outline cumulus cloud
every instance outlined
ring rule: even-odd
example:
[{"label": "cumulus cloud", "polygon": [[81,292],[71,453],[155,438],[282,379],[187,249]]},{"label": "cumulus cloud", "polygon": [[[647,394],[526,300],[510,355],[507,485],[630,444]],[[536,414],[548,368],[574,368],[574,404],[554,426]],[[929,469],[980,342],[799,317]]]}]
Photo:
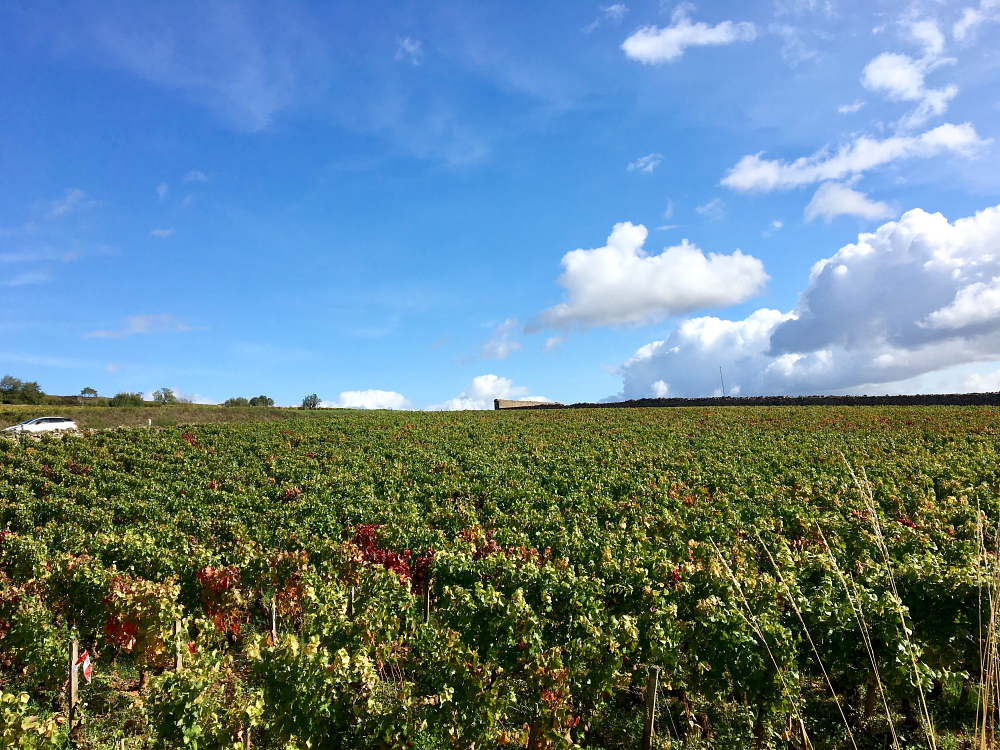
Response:
[{"label": "cumulus cloud", "polygon": [[150,234],[157,237],[166,238],[172,235],[176,231],[172,228],[166,229],[161,228],[157,229],[151,230]]},{"label": "cumulus cloud", "polygon": [[621,369],[624,379],[623,398],[636,398],[662,392],[685,396],[711,395],[717,387],[718,367],[724,368],[726,382],[744,394],[807,394],[851,391],[900,381],[962,364],[991,361],[1000,357],[1000,205],[950,223],[944,216],[915,209],[846,245],[831,257],[817,263],[796,308],[788,313],[764,308],[737,322],[707,316],[684,321],[664,339],[642,347]]},{"label": "cumulus cloud", "polygon": [[955,40],[962,41],[975,32],[978,27],[984,23],[1000,21],[1000,0],[981,0],[979,8],[968,7],[964,9],[961,18],[953,26],[952,32]]},{"label": "cumulus cloud", "polygon": [[862,83],[868,90],[883,94],[889,101],[918,102],[917,107],[901,119],[898,124],[903,129],[918,127],[931,117],[940,115],[947,111],[948,103],[958,92],[957,86],[951,85],[938,89],[925,86],[925,73],[945,62],[934,54],[916,60],[904,54],[894,53],[883,53],[867,64],[863,72]]},{"label": "cumulus cloud", "polygon": [[191,331],[190,327],[180,322],[171,314],[153,314],[147,315],[128,316],[125,320],[126,324],[122,330],[99,330],[86,333],[84,338],[112,338],[123,339],[135,334],[146,334]]},{"label": "cumulus cloud", "polygon": [[362,391],[349,391],[341,392],[337,400],[332,402],[323,401],[322,406],[328,408],[373,409],[381,409],[402,410],[411,408],[411,402],[399,392],[371,389]]},{"label": "cumulus cloud", "polygon": [[628,9],[626,5],[619,3],[601,7],[602,15],[582,29],[583,33],[590,33],[596,30],[600,25],[603,20],[609,20],[618,25],[627,13]]},{"label": "cumulus cloud", "polygon": [[188,172],[183,179],[183,182],[191,182],[193,181],[206,182],[209,180],[208,176],[204,173],[198,170],[193,170]]},{"label": "cumulus cloud", "polygon": [[160,201],[164,201],[169,193],[169,185],[163,181],[156,189],[157,194]]},{"label": "cumulus cloud", "polygon": [[628,171],[638,171],[648,173],[652,173],[657,166],[662,162],[662,154],[658,153],[654,153],[641,157],[627,166]]},{"label": "cumulus cloud", "polygon": [[838,109],[838,113],[843,114],[850,114],[858,112],[865,106],[866,102],[858,100],[850,105],[841,105]]},{"label": "cumulus cloud", "polygon": [[859,175],[871,169],[898,160],[918,157],[927,158],[947,152],[970,157],[989,142],[980,138],[970,123],[958,125],[946,123],[916,136],[895,136],[882,140],[861,136],[842,146],[834,154],[825,148],[808,157],[801,157],[792,162],[764,159],[761,154],[744,156],[722,179],[721,184],[737,191],[762,193],[778,190],[787,190],[809,184]]},{"label": "cumulus cloud", "polygon": [[615,225],[605,247],[594,249],[577,249],[566,254],[561,261],[564,271],[557,282],[567,290],[568,299],[543,313],[529,325],[529,330],[551,327],[568,329],[576,327],[639,325],[656,322],[670,316],[708,307],[724,307],[743,302],[761,293],[769,279],[760,260],[737,250],[731,255],[710,253],[706,256],[698,247],[685,240],[657,255],[650,255],[642,249],[649,233],[645,226],[624,222]]},{"label": "cumulus cloud", "polygon": [[523,386],[515,386],[512,380],[491,374],[476,376],[460,395],[441,404],[427,406],[428,410],[440,411],[471,410],[485,410],[494,408],[493,400],[498,398],[516,400],[551,401],[547,398],[536,396],[528,397],[529,389]]},{"label": "cumulus cloud", "polygon": [[656,64],[671,61],[680,57],[688,47],[725,45],[738,41],[753,41],[756,37],[756,29],[753,23],[745,22],[736,23],[727,20],[713,26],[703,22],[693,23],[688,14],[690,6],[682,3],[673,13],[670,26],[663,28],[652,25],[641,28],[625,40],[621,47],[628,57],[646,64]]},{"label": "cumulus cloud", "polygon": [[519,323],[517,319],[512,318],[499,325],[490,339],[481,346],[480,355],[481,359],[489,359],[504,360],[514,352],[522,349],[522,344],[514,338]]},{"label": "cumulus cloud", "polygon": [[896,214],[888,204],[870,200],[865,193],[855,190],[846,185],[833,182],[822,183],[803,213],[807,222],[821,216],[828,221],[839,215],[849,215],[871,220],[890,218]]}]

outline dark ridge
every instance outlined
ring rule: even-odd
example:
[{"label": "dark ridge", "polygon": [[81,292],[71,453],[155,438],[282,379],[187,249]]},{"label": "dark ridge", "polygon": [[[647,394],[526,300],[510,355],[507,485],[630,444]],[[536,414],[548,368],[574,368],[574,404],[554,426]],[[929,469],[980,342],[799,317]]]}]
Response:
[{"label": "dark ridge", "polygon": [[520,408],[527,409],[627,408],[735,406],[802,406],[825,405],[854,406],[930,406],[934,405],[953,406],[1000,406],[1000,392],[985,393],[865,396],[774,396],[740,397],[672,398],[648,398],[616,402],[590,403],[579,403],[567,405],[540,405]]}]

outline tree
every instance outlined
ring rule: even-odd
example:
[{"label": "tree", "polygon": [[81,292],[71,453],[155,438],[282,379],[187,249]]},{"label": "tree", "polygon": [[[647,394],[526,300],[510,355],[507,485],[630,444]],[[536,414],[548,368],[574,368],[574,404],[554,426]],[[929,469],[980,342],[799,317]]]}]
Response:
[{"label": "tree", "polygon": [[109,406],[116,407],[139,407],[144,405],[142,393],[120,392],[109,400]]},{"label": "tree", "polygon": [[244,397],[228,398],[223,404],[223,406],[228,407],[241,407],[250,406],[251,402]]},{"label": "tree", "polygon": [[274,400],[264,395],[259,395],[261,396],[254,397],[249,400],[249,406],[260,406],[269,407],[274,406]]},{"label": "tree", "polygon": [[303,398],[302,403],[302,408],[307,409],[317,409],[320,405],[321,401],[317,394],[314,393]]},{"label": "tree", "polygon": [[157,403],[166,404],[174,404],[178,403],[178,398],[170,388],[163,388],[153,392],[153,401]]},{"label": "tree", "polygon": [[26,382],[6,374],[0,381],[0,402],[11,404],[44,404],[44,393],[37,382],[32,381]]},{"label": "tree", "polygon": [[81,390],[80,395],[84,397],[91,398],[98,396],[98,392],[94,389],[89,387],[86,387]]}]

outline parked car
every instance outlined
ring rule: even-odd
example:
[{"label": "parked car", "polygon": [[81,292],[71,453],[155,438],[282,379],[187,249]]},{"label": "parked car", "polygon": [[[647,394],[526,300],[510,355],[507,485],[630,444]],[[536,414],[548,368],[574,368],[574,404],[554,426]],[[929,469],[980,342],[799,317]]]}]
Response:
[{"label": "parked car", "polygon": [[3,432],[24,432],[37,433],[55,431],[74,430],[78,430],[78,426],[76,422],[67,418],[59,417],[42,417],[40,418],[31,419],[4,429]]}]

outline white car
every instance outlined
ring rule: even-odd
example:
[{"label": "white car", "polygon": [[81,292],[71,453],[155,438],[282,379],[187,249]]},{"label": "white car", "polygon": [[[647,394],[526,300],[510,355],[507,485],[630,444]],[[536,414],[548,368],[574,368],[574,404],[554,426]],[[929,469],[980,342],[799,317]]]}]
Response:
[{"label": "white car", "polygon": [[38,433],[54,431],[76,430],[80,429],[75,421],[61,417],[43,417],[28,420],[4,429],[3,432],[34,433]]}]

